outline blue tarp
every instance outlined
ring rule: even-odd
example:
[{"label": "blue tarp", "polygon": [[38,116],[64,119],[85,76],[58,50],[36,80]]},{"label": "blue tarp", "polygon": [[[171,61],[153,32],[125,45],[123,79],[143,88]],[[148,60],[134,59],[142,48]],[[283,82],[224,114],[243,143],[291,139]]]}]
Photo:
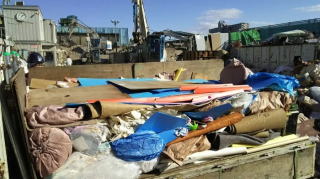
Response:
[{"label": "blue tarp", "polygon": [[300,86],[299,82],[296,78],[289,76],[281,75],[272,73],[260,72],[261,73],[256,73],[251,75],[247,78],[247,82],[254,90],[271,89],[277,91],[282,91],[287,92],[293,95],[294,93],[294,89],[298,88]]},{"label": "blue tarp", "polygon": [[175,129],[183,127],[186,127],[188,121],[185,119],[179,118],[163,113],[157,112],[150,117],[146,122],[137,129],[135,133],[126,138],[115,141],[111,143],[112,150],[117,157],[123,160],[128,161],[134,161],[151,160],[159,156],[164,149],[166,144],[176,139],[177,137],[175,134]]},{"label": "blue tarp", "polygon": [[193,91],[181,91],[177,88],[172,88],[174,89],[163,89],[151,90],[146,92],[134,93],[130,93],[129,91],[129,96],[133,98],[139,98],[156,97],[165,97],[179,95],[193,94]]},{"label": "blue tarp", "polygon": [[206,112],[185,112],[186,115],[191,118],[191,119],[200,121],[209,116],[215,119],[221,116],[229,113],[233,108],[231,104],[227,103],[213,108]]}]

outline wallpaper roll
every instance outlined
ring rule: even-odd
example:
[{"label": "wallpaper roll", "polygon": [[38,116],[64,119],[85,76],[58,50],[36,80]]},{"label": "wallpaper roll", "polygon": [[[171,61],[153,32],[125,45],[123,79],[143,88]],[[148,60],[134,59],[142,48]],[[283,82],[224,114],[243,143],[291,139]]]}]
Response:
[{"label": "wallpaper roll", "polygon": [[282,109],[276,109],[278,110],[273,110],[268,112],[257,114],[245,117],[244,119],[237,123],[231,126],[227,129],[229,133],[238,134],[247,133],[264,130],[267,129],[280,129],[284,128],[287,122],[288,118],[285,111]]}]

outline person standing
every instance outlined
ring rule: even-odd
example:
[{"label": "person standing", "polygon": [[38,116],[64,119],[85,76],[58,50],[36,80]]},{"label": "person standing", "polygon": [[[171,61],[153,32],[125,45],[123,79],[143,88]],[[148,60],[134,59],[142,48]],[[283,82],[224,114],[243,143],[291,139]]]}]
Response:
[{"label": "person standing", "polygon": [[72,66],[73,61],[72,60],[70,57],[71,56],[67,56],[66,62],[66,66]]}]

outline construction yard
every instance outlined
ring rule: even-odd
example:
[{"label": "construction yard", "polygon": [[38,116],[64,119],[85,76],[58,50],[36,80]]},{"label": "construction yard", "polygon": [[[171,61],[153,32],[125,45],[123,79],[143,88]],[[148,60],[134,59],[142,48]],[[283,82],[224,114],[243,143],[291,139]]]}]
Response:
[{"label": "construction yard", "polygon": [[111,0],[86,2],[73,0],[64,2],[27,0],[23,1],[2,0],[0,17],[0,179],[97,179],[142,179],[227,178],[251,179],[270,178],[274,179],[309,178],[320,179],[320,21],[319,17],[320,4],[312,4],[314,0],[302,2],[298,0],[272,0],[249,5],[243,0],[210,1],[204,0],[185,2],[172,1],[132,0],[127,2]]}]

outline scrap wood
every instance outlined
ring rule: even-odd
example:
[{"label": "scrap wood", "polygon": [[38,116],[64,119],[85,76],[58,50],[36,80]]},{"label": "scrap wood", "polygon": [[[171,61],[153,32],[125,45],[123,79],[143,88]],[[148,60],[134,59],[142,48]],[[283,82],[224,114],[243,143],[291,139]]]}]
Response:
[{"label": "scrap wood", "polygon": [[170,146],[172,144],[173,144],[195,137],[211,132],[231,125],[236,123],[242,120],[244,117],[241,113],[237,113],[237,112],[217,119],[209,123],[208,123],[206,128],[189,132],[187,136],[179,138],[167,144],[167,146]]},{"label": "scrap wood", "polygon": [[57,81],[50,80],[40,79],[33,78],[31,79],[30,88],[33,89],[45,89],[49,87],[50,86],[55,86],[57,82]]}]

